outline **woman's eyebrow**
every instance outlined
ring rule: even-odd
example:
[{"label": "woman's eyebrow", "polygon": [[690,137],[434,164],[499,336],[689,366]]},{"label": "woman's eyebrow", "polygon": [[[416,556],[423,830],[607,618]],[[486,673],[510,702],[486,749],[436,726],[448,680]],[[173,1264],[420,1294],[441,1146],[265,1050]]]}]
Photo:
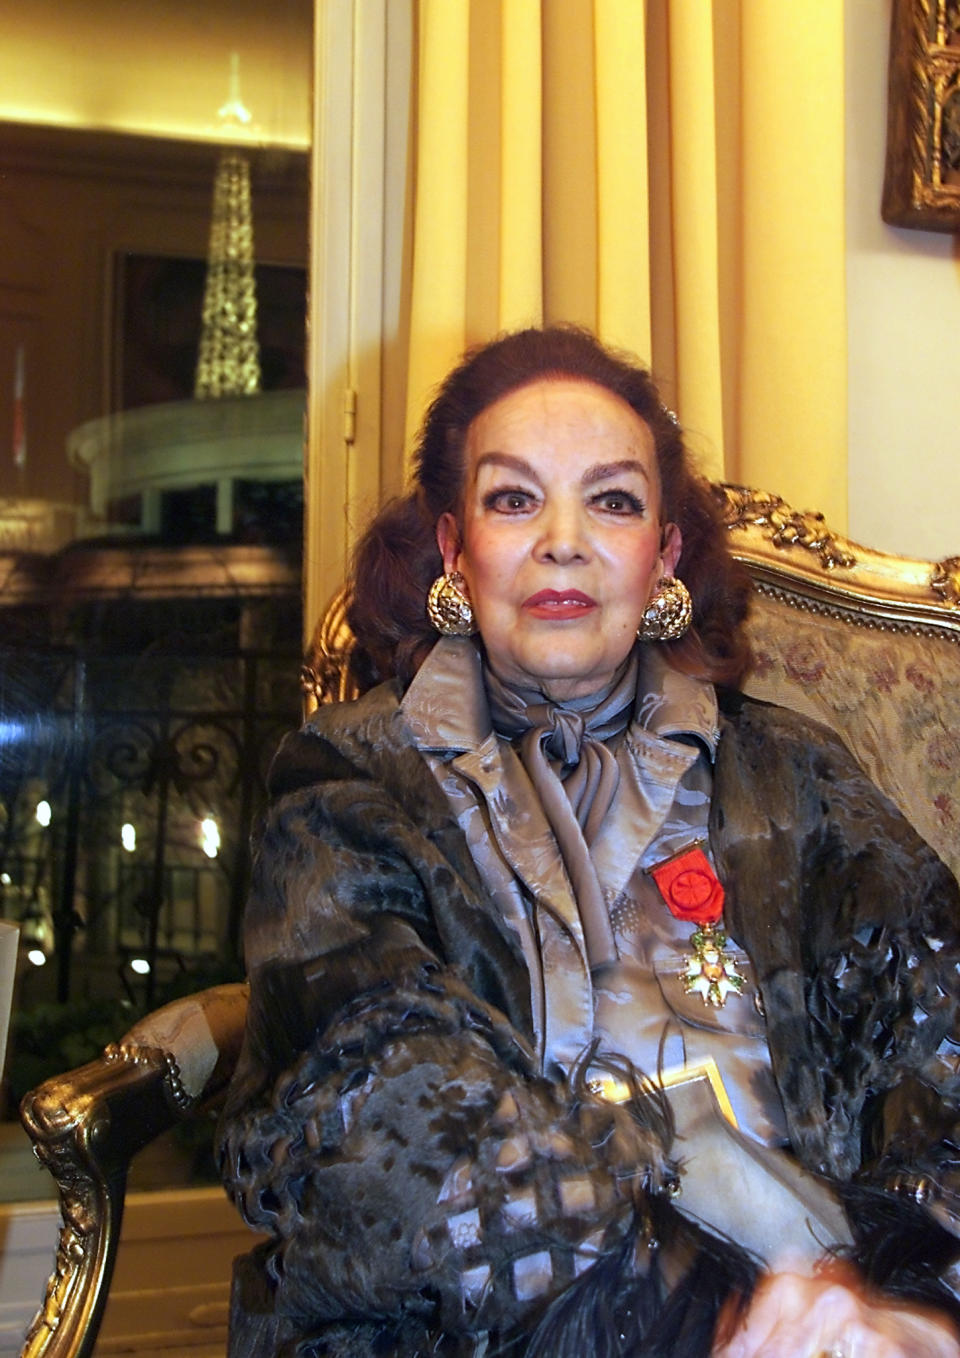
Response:
[{"label": "woman's eyebrow", "polygon": [[[641,460],[626,458],[612,462],[596,464],[586,470],[581,478],[581,484],[587,486],[628,473],[639,474],[646,482],[650,479],[648,469]],[[542,480],[534,468],[524,459],[512,454],[495,450],[491,450],[480,455],[477,459],[474,470],[475,476],[482,467],[489,465],[497,466],[513,471],[534,481],[538,486],[542,486]]]},{"label": "woman's eyebrow", "polygon": [[597,464],[586,471],[581,479],[581,484],[589,485],[627,473],[635,473],[640,475],[649,482],[649,474],[647,469],[641,461],[633,459],[623,459],[618,461],[610,463]]},{"label": "woman's eyebrow", "polygon": [[475,466],[475,475],[484,465],[496,465],[516,472],[531,479],[540,485],[541,480],[531,465],[524,459],[507,453],[496,451],[488,451],[478,457]]}]

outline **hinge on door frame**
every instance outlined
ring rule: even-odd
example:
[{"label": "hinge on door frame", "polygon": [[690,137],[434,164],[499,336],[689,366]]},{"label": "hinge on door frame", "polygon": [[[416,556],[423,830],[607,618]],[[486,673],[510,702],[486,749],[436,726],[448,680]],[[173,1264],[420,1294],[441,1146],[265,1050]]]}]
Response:
[{"label": "hinge on door frame", "polygon": [[346,388],[344,392],[343,405],[343,436],[346,444],[354,444],[356,436],[357,391],[352,388]]}]

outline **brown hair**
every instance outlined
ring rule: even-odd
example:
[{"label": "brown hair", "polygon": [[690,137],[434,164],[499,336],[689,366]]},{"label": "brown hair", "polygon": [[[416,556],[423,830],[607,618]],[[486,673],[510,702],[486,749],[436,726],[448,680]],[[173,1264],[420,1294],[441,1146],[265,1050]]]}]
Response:
[{"label": "brown hair", "polygon": [[650,374],[629,357],[606,348],[589,332],[568,324],[513,332],[468,352],[440,386],[421,427],[415,461],[413,490],[387,504],[372,522],[356,549],[347,616],[358,643],[353,662],[362,687],[396,674],[407,683],[437,639],[425,613],[428,587],[443,568],[435,536],[437,520],[447,511],[459,518],[465,477],[465,446],[469,427],[477,415],[504,396],[539,379],[570,377],[601,385],[624,400],[652,431],[661,482],[663,520],[680,526],[683,550],[676,570],[692,594],[695,626],[682,640],[662,644],[672,666],[720,683],[737,683],[750,663],[744,627],[749,589],[746,573],[732,560],[708,484],[693,471],[676,417],[663,405]]}]

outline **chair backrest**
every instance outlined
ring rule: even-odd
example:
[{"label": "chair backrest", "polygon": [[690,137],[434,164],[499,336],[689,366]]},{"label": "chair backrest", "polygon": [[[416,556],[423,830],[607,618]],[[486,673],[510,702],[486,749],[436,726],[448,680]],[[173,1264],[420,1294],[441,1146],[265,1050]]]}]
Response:
[{"label": "chair backrest", "polygon": [[751,573],[756,589],[749,627],[756,662],[745,686],[748,693],[816,718],[835,729],[870,776],[960,877],[960,589],[960,557],[934,563],[873,551],[830,531],[819,514],[797,513],[775,495],[722,484],[714,488],[730,533],[730,547]]}]

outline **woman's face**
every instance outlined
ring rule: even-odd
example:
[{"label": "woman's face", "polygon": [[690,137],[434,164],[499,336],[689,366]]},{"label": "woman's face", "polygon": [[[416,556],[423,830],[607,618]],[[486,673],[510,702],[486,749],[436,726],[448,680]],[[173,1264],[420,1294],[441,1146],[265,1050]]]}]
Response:
[{"label": "woman's face", "polygon": [[462,572],[491,667],[501,679],[540,689],[557,701],[589,694],[609,681],[632,647],[642,614],[661,575],[672,573],[680,554],[681,538],[676,525],[661,525],[660,490],[653,439],[648,427],[625,402],[602,386],[570,378],[540,380],[506,395],[479,414],[468,429],[462,529],[452,514],[443,514],[436,530],[445,570]]}]

